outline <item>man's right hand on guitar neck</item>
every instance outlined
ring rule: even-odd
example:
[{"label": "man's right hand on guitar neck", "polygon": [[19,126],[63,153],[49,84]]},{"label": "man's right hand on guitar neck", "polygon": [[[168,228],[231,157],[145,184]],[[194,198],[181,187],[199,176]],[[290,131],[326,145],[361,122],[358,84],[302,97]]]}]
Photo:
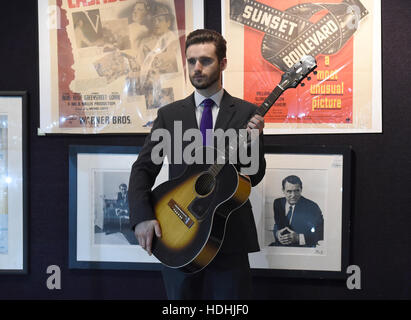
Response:
[{"label": "man's right hand on guitar neck", "polygon": [[161,229],[158,221],[154,219],[155,220],[150,220],[144,221],[138,224],[135,228],[134,232],[137,239],[141,247],[145,250],[146,250],[149,255],[152,255],[151,249],[152,245],[152,242],[154,234],[154,232],[157,237],[161,237]]}]

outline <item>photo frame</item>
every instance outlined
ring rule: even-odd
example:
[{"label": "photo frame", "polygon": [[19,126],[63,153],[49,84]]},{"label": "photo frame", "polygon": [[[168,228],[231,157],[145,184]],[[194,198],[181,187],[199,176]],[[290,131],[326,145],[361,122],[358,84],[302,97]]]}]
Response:
[{"label": "photo frame", "polygon": [[158,109],[169,103],[184,98],[193,89],[186,76],[185,57],[184,51],[186,34],[204,26],[204,1],[182,0],[154,0],[146,2],[126,1],[98,1],[38,0],[40,121],[37,135],[56,134],[78,134],[149,133]]},{"label": "photo frame", "polygon": [[382,87],[381,0],[247,0],[221,0],[222,34],[228,39],[237,39],[227,47],[227,58],[229,63],[224,73],[224,87],[231,94],[260,106],[280,81],[282,75],[305,55],[310,55],[316,58],[317,66],[315,72],[297,88],[286,91],[274,104],[265,117],[264,134],[326,134],[349,133],[382,133]]},{"label": "photo frame", "polygon": [[11,91],[7,92],[0,92],[0,274],[27,274],[28,270],[27,264],[28,256],[27,242],[28,222],[27,155],[27,92],[23,91]]},{"label": "photo frame", "polygon": [[[349,259],[350,198],[351,154],[351,147],[306,146],[302,147],[292,146],[265,146],[267,166],[265,176],[258,186],[254,187],[250,197],[255,217],[261,251],[250,254],[250,265],[255,274],[285,277],[325,278],[340,278],[345,277]],[[290,203],[292,208],[290,212]]]},{"label": "photo frame", "polygon": [[[157,270],[161,267],[159,261],[154,257],[149,255],[139,245],[129,224],[127,191],[130,172],[132,165],[137,158],[141,147],[121,146],[90,146],[70,145],[69,150],[69,182],[70,186],[69,197],[69,268],[78,269],[119,269],[142,270]],[[168,166],[164,164],[154,186],[168,178]]]}]

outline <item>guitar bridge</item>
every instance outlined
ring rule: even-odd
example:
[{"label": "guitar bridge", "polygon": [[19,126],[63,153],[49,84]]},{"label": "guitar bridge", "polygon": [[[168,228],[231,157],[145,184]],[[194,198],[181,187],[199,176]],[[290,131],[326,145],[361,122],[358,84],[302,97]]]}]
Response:
[{"label": "guitar bridge", "polygon": [[173,199],[171,199],[168,204],[169,206],[179,219],[189,228],[195,223]]}]

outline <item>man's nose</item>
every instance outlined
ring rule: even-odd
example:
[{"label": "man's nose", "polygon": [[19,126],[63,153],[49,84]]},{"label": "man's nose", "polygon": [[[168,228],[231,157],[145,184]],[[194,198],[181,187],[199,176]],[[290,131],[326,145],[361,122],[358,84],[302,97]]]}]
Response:
[{"label": "man's nose", "polygon": [[202,65],[199,60],[196,60],[194,67],[194,70],[197,71],[201,71],[202,69]]}]

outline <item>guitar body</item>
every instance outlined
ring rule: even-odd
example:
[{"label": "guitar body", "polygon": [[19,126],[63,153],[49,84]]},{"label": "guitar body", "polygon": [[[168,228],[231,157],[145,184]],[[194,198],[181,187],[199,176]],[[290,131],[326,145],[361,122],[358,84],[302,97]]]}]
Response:
[{"label": "guitar body", "polygon": [[210,263],[220,249],[224,237],[226,223],[231,213],[246,202],[251,191],[251,183],[248,177],[239,174],[235,167],[229,163],[224,166],[215,178],[206,170],[211,166],[207,164],[202,165],[196,164],[187,167],[185,171],[180,177],[166,182],[160,185],[152,191],[153,203],[156,218],[159,222],[162,232],[162,238],[153,238],[153,254],[164,264],[170,267],[180,269],[185,272],[196,272],[202,269]]}]

